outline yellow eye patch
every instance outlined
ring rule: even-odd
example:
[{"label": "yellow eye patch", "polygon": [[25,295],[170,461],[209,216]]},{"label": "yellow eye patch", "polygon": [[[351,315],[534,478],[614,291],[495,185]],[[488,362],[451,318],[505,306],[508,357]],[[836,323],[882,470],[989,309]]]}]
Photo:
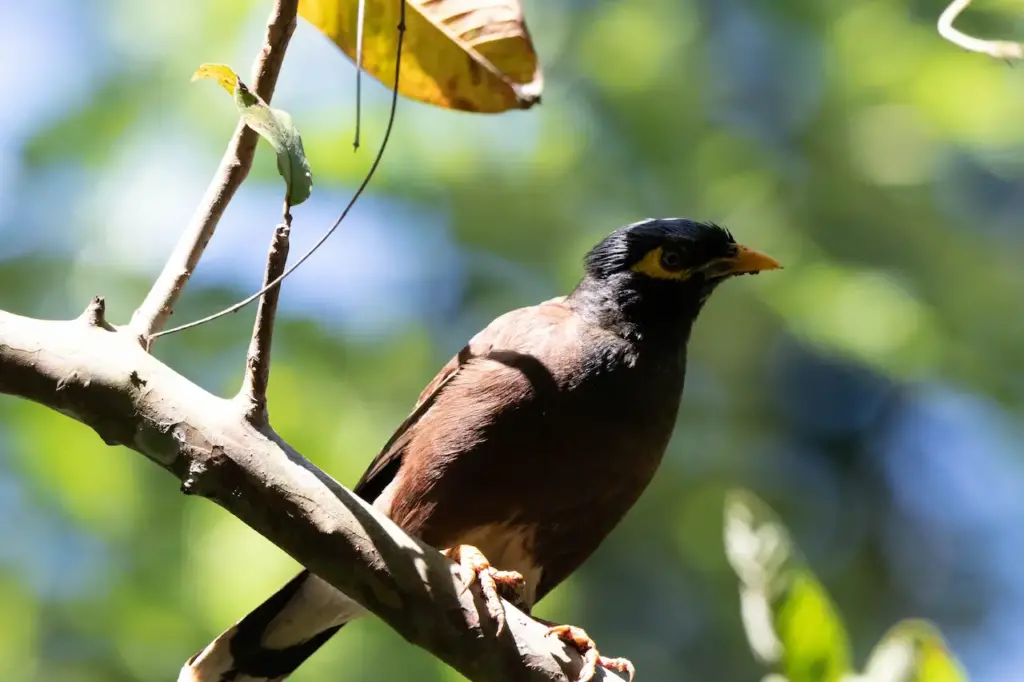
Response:
[{"label": "yellow eye patch", "polygon": [[631,270],[658,279],[681,280],[688,279],[694,272],[690,269],[685,268],[678,270],[669,270],[662,265],[663,246],[658,246],[650,251],[639,261],[631,267]]}]

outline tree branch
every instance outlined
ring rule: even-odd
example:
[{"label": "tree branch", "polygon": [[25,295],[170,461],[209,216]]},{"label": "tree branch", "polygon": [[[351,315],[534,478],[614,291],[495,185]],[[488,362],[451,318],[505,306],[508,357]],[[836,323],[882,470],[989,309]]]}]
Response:
[{"label": "tree branch", "polygon": [[[497,638],[477,589],[463,591],[458,568],[438,552],[405,534],[400,528],[306,460],[267,426],[253,427],[237,401],[219,398],[201,389],[147,353],[133,333],[115,330],[105,323],[102,299],[94,299],[83,316],[71,321],[42,321],[0,311],[0,392],[36,401],[88,425],[109,445],[126,445],[172,473],[181,481],[182,492],[210,498],[335,587],[377,615],[409,641],[428,650],[475,682],[568,682],[575,679],[583,662],[576,651],[546,634],[546,628],[506,602],[506,630]],[[622,679],[600,667],[594,680]]]},{"label": "tree branch", "polygon": [[[189,279],[193,273],[229,202],[248,174],[254,158],[258,135],[240,121],[215,175],[196,211],[146,298],[132,316],[129,327],[148,348],[151,335],[163,329]],[[254,64],[252,78],[253,88],[265,102],[270,103],[288,44],[296,26],[298,0],[275,0],[268,23],[264,44]]]},{"label": "tree branch", "polygon": [[972,0],[954,0],[947,7],[940,16],[937,26],[940,36],[966,50],[982,53],[998,59],[1017,60],[1024,58],[1024,44],[1010,41],[980,39],[966,34],[953,27],[953,23],[956,19],[970,4]]},{"label": "tree branch", "polygon": [[[247,357],[243,383],[236,400],[241,401],[247,420],[257,428],[268,424],[267,393],[270,369],[272,338],[281,285],[279,284],[265,291],[259,302]],[[263,283],[264,288],[282,274],[285,268],[289,249],[290,224],[291,216],[285,211],[285,222],[276,227],[268,254]]]},{"label": "tree branch", "polygon": [[[266,406],[271,341],[280,286],[271,288],[262,295],[250,345],[242,389],[234,399],[218,398],[189,381],[147,353],[153,336],[165,326],[232,196],[251,170],[257,134],[240,122],[208,190],[154,285],[125,328],[117,330],[106,322],[103,299],[95,298],[78,319],[46,322],[0,311],[0,392],[39,402],[90,427],[109,445],[125,445],[177,476],[183,493],[203,496],[220,505],[319,576],[375,614],[412,643],[426,649],[470,679],[480,682],[568,682],[577,678],[584,661],[574,648],[547,634],[548,628],[504,601],[505,629],[497,636],[478,587],[466,592],[459,567],[434,549],[413,538],[304,458],[269,427]],[[263,47],[253,69],[253,89],[269,104],[296,21],[298,0],[275,0]],[[285,223],[277,227],[268,257],[264,286],[282,275],[287,257],[290,217],[285,206]],[[623,679],[599,667],[594,681]],[[380,153],[357,195],[362,191],[380,160]],[[385,142],[395,115],[392,107]]]}]

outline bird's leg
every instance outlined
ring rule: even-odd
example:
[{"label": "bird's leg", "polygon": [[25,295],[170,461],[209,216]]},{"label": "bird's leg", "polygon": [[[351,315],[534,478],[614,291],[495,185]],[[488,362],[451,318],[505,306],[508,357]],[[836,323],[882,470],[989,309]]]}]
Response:
[{"label": "bird's leg", "polygon": [[629,681],[633,682],[635,675],[635,668],[631,662],[624,658],[610,658],[601,656],[595,643],[583,629],[576,626],[556,624],[546,620],[534,617],[537,621],[549,626],[548,636],[553,636],[575,647],[584,659],[584,665],[576,682],[590,682],[595,675],[598,666],[626,674]]},{"label": "bird's leg", "polygon": [[496,636],[500,636],[505,626],[505,613],[500,601],[502,597],[514,604],[518,605],[522,603],[522,591],[526,585],[523,575],[514,571],[504,571],[493,568],[485,556],[475,546],[462,544],[441,552],[460,565],[466,590],[476,581],[480,582],[481,590],[489,615],[497,623]]}]

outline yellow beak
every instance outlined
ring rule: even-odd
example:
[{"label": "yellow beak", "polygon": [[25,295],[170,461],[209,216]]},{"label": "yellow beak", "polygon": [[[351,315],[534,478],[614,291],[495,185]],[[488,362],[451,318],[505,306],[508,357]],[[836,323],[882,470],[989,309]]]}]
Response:
[{"label": "yellow beak", "polygon": [[775,259],[765,254],[742,245],[738,245],[736,254],[730,258],[717,259],[708,266],[709,274],[722,277],[746,274],[752,274],[767,270],[781,269],[782,265]]}]

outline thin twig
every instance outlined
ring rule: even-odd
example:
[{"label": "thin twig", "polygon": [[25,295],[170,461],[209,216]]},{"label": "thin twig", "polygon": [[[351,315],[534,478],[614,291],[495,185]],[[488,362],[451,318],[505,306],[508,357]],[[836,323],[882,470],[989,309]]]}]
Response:
[{"label": "thin twig", "polygon": [[997,40],[986,40],[967,35],[952,26],[956,19],[970,4],[972,0],[953,0],[940,16],[938,22],[938,32],[942,37],[966,50],[985,54],[997,59],[1012,60],[1019,60],[1024,59],[1024,45],[1017,42]]},{"label": "thin twig", "polygon": [[86,309],[77,319],[82,322],[91,327],[95,327],[102,328],[108,331],[113,331],[113,327],[108,324],[105,318],[105,298],[98,296],[94,296],[91,300]]},{"label": "thin twig", "polygon": [[[148,348],[157,332],[163,329],[189,279],[197,266],[206,246],[214,234],[218,222],[237,189],[246,178],[253,162],[258,137],[256,133],[240,121],[215,175],[195,213],[147,296],[133,315],[129,327]],[[267,104],[271,101],[287,47],[296,26],[298,0],[275,0],[268,23],[264,44],[253,66],[253,89]]]},{"label": "thin twig", "polygon": [[[242,386],[236,399],[242,402],[246,421],[258,428],[268,424],[267,393],[271,360],[271,353],[274,325],[281,287],[279,285],[270,288],[265,292],[259,302],[246,361],[246,366]],[[287,260],[291,223],[291,216],[286,203],[284,214],[285,220],[275,228],[268,254],[264,278],[264,285],[278,278],[284,270]]]},{"label": "thin twig", "polygon": [[223,310],[193,322],[153,334],[151,339],[193,328],[238,311],[258,298],[269,288],[278,284],[298,268],[327,241],[346,217],[371,180],[382,158],[392,131],[397,105],[403,38],[405,31],[405,0],[399,0],[401,4],[400,22],[398,26],[397,51],[394,86],[389,116],[383,139],[377,154],[367,174],[343,211],[334,223],[308,251],[276,279],[257,292],[237,303]]}]

